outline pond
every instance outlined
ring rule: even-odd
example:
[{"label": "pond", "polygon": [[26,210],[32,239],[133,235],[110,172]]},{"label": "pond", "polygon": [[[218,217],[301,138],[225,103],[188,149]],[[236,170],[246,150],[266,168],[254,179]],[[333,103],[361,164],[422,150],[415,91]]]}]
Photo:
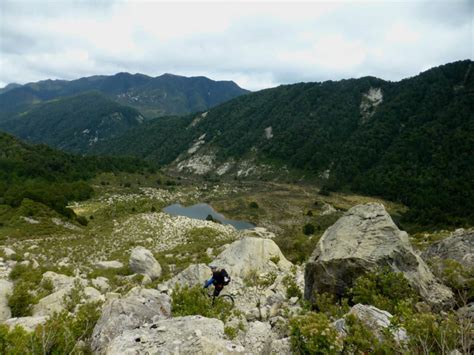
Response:
[{"label": "pond", "polygon": [[168,206],[163,209],[163,211],[169,214],[174,215],[184,216],[195,219],[206,220],[207,216],[210,215],[216,220],[224,224],[230,224],[235,228],[239,230],[244,229],[250,229],[256,226],[252,224],[244,221],[235,220],[231,220],[226,218],[221,214],[215,211],[212,207],[207,204],[203,203],[199,203],[188,207],[185,207],[180,204],[173,204]]}]

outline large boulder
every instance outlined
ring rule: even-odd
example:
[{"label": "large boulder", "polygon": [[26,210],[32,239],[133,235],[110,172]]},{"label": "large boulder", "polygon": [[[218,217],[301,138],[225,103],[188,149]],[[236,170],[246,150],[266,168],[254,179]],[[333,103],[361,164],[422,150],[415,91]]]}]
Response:
[{"label": "large boulder", "polygon": [[123,263],[120,262],[115,260],[111,260],[113,261],[100,261],[95,263],[94,266],[99,269],[103,270],[112,269],[120,269],[124,267]]},{"label": "large boulder", "polygon": [[9,306],[8,305],[8,299],[13,290],[13,283],[9,281],[1,279],[0,280],[0,322],[1,322],[10,318],[11,316],[11,311]]},{"label": "large boulder", "polygon": [[200,316],[188,316],[162,320],[153,323],[153,324],[124,332],[120,337],[116,337],[107,347],[105,353],[110,355],[121,354],[207,354],[236,354],[245,352],[243,347],[224,340],[224,324],[219,319],[211,319]]},{"label": "large boulder", "polygon": [[210,278],[212,274],[210,269],[208,265],[202,264],[192,264],[169,280],[158,286],[158,290],[164,291],[168,289],[173,289],[177,284],[181,287],[186,286],[192,287],[196,285],[203,285],[206,280]]},{"label": "large boulder", "polygon": [[87,284],[87,280],[56,273],[51,271],[48,271],[43,274],[42,278],[42,282],[45,283],[45,282],[50,283],[53,287],[53,292],[56,292],[62,289],[67,288],[73,287],[75,282],[80,284],[80,286],[85,287]]},{"label": "large boulder", "polygon": [[289,271],[292,265],[284,256],[277,245],[274,240],[254,237],[247,237],[234,242],[221,253],[217,257],[212,263],[219,267],[225,268],[232,277],[236,277],[245,278],[251,270],[255,270],[261,273],[270,272]]},{"label": "large boulder", "polygon": [[409,242],[407,233],[399,230],[381,203],[369,203],[364,205],[357,205],[344,214],[336,223],[326,230],[309,260],[305,270],[305,299],[314,300],[314,292],[327,292],[340,296],[345,294],[346,290],[351,287],[356,278],[365,273],[387,266],[396,272],[402,272],[415,290],[430,304],[436,308],[453,305],[453,294],[449,289],[437,281],[425,263],[413,250]]},{"label": "large boulder", "polygon": [[474,229],[465,230],[463,229],[458,229],[447,238],[434,243],[421,255],[425,260],[430,259],[447,260],[447,259],[455,261],[467,268],[474,268]]},{"label": "large boulder", "polygon": [[92,348],[95,353],[104,353],[109,342],[126,331],[139,327],[148,322],[151,323],[170,316],[171,312],[171,306],[169,296],[152,289],[146,289],[135,286],[124,298],[118,299],[114,299],[104,305],[102,314],[95,327],[92,336]]},{"label": "large boulder", "polygon": [[66,302],[69,295],[73,287],[65,287],[39,300],[39,302],[33,306],[32,315],[35,317],[47,316],[51,316],[55,313],[60,313],[66,309]]},{"label": "large boulder", "polygon": [[130,268],[133,273],[147,275],[153,280],[159,278],[162,272],[162,268],[151,252],[145,248],[140,246],[134,248],[131,253],[129,264]]},{"label": "large boulder", "polygon": [[250,323],[244,339],[243,344],[247,353],[254,354],[266,354],[270,353],[270,349],[273,338],[274,339],[270,324],[265,322],[256,321]]}]

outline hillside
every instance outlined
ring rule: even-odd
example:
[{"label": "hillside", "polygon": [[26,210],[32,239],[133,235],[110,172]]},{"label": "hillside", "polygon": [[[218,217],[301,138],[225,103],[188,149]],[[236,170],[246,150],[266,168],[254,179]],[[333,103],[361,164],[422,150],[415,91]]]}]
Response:
[{"label": "hillside", "polygon": [[67,206],[69,201],[86,199],[92,197],[93,189],[86,181],[103,172],[138,172],[148,168],[148,164],[135,159],[89,157],[82,157],[69,154],[41,145],[36,146],[27,144],[5,133],[0,132],[0,221],[2,227],[9,227],[11,223],[15,223],[16,212],[20,211],[22,215],[27,217],[52,212],[71,218],[76,216]]},{"label": "hillside", "polygon": [[13,116],[28,110],[42,102],[58,98],[75,95],[90,91],[97,91],[107,96],[118,103],[130,106],[140,111],[142,115],[148,118],[167,115],[179,115],[208,109],[240,95],[249,93],[231,81],[214,81],[204,77],[186,77],[169,74],[165,74],[154,78],[141,74],[118,73],[112,76],[92,76],[70,81],[60,80],[47,80],[23,85],[11,84],[0,90],[0,121],[9,119]]},{"label": "hillside", "polygon": [[132,127],[140,125],[144,119],[140,113],[132,108],[121,105],[96,92],[91,92],[71,97],[53,100],[43,103],[28,111],[8,121],[0,122],[1,128],[19,137],[34,143],[44,143],[63,150],[74,152],[85,152],[97,142],[120,135]]},{"label": "hillside", "polygon": [[261,165],[280,171],[282,166],[297,169],[321,178],[326,190],[346,189],[384,197],[404,203],[412,208],[410,220],[422,223],[474,223],[474,156],[474,119],[473,114],[474,71],[470,69],[473,61],[461,61],[431,69],[415,77],[396,82],[389,82],[371,77],[333,82],[295,84],[282,86],[239,97],[202,114],[184,117],[179,120],[156,120],[145,124],[106,144],[95,147],[97,152],[134,155],[165,164],[173,163],[177,171],[220,176],[261,176]]}]

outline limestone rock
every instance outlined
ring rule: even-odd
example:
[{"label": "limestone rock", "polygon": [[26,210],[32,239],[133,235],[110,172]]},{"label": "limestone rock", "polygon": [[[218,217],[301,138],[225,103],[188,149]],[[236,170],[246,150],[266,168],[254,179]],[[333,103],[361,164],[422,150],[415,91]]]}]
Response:
[{"label": "limestone rock", "polygon": [[305,299],[314,299],[314,291],[343,295],[347,289],[351,287],[356,278],[379,267],[388,266],[396,272],[402,272],[412,286],[432,307],[439,308],[452,305],[453,299],[453,293],[446,287],[439,284],[423,260],[413,250],[409,242],[407,232],[400,231],[389,216],[382,204],[376,203],[369,203],[364,205],[359,205],[352,208],[324,233],[306,266],[305,273]]},{"label": "limestone rock", "polygon": [[110,290],[109,280],[107,278],[103,277],[97,277],[91,281],[93,286],[97,289],[102,292],[106,292],[109,290]]},{"label": "limestone rock", "polygon": [[291,349],[291,345],[290,338],[286,337],[288,338],[276,339],[278,340],[273,340],[270,345],[270,354],[273,355],[291,355],[294,353]]},{"label": "limestone rock", "polygon": [[466,230],[462,229],[458,229],[447,238],[433,244],[421,255],[425,260],[431,258],[444,260],[449,259],[457,262],[467,268],[474,268],[474,229]]},{"label": "limestone rock", "polygon": [[115,261],[101,261],[94,264],[94,265],[96,268],[105,270],[106,269],[118,269],[123,268],[124,265],[121,262],[117,261],[113,260]]},{"label": "limestone rock", "polygon": [[89,302],[104,302],[105,300],[105,296],[104,296],[96,289],[92,287],[87,287],[84,289],[84,293],[85,299]]},{"label": "limestone rock", "polygon": [[36,328],[38,326],[46,323],[48,319],[48,317],[44,316],[39,316],[35,317],[27,317],[11,318],[4,322],[4,324],[8,326],[12,329],[16,327],[16,326],[20,326],[28,332],[33,332]]},{"label": "limestone rock", "polygon": [[236,277],[245,278],[250,271],[254,269],[261,273],[268,272],[288,271],[292,265],[284,256],[277,245],[273,240],[253,237],[247,237],[234,242],[220,254],[212,263],[219,267],[225,268],[232,277]]},{"label": "limestone rock", "polygon": [[53,291],[56,292],[62,289],[66,288],[73,287],[75,281],[80,283],[79,284],[84,287],[87,285],[87,281],[83,279],[68,276],[56,273],[51,271],[48,271],[43,274],[42,282],[50,282],[53,286]]},{"label": "limestone rock", "polygon": [[236,354],[245,352],[243,347],[224,340],[224,326],[221,320],[206,318],[199,316],[188,316],[175,318],[160,320],[150,325],[136,329],[125,331],[120,337],[116,337],[108,346],[105,353],[110,355],[121,354],[204,354],[208,355],[227,354]]},{"label": "limestone rock", "polygon": [[34,317],[47,316],[51,316],[55,313],[59,313],[66,309],[66,300],[71,291],[72,287],[67,287],[59,290],[41,299],[37,304],[33,306],[32,314]]},{"label": "limestone rock", "polygon": [[[356,316],[360,320],[370,329],[372,330],[379,340],[383,341],[383,330],[390,327],[392,316],[389,312],[381,310],[371,305],[355,304],[351,309],[348,314]],[[391,331],[395,339],[398,343],[404,342],[408,340],[406,332],[403,328],[391,330]],[[344,336],[347,332],[345,318],[334,321],[334,327]]]},{"label": "limestone rock", "polygon": [[0,279],[0,322],[1,322],[10,318],[11,316],[11,311],[9,306],[8,305],[8,298],[12,292],[13,290],[13,283],[9,281]]},{"label": "limestone rock", "polygon": [[132,250],[129,262],[129,266],[133,273],[142,274],[149,276],[152,280],[156,279],[160,277],[162,272],[162,268],[151,252],[145,248],[141,247],[137,247]]},{"label": "limestone rock", "polygon": [[108,343],[125,331],[137,328],[147,322],[155,322],[164,317],[169,317],[171,313],[170,297],[152,289],[146,289],[135,286],[124,298],[118,299],[113,299],[104,306],[102,314],[95,327],[92,336],[92,348],[95,353],[104,353]]},{"label": "limestone rock", "polygon": [[270,324],[265,322],[256,321],[250,323],[244,339],[243,344],[247,353],[254,354],[264,354],[270,352],[270,345],[272,341],[272,335],[271,328]]},{"label": "limestone rock", "polygon": [[16,255],[16,252],[12,249],[7,247],[3,247],[3,252],[6,257],[6,258],[10,258],[15,255]]},{"label": "limestone rock", "polygon": [[[182,286],[187,286],[191,287],[197,285],[203,285],[206,280],[210,278],[212,274],[209,267],[204,264],[192,264],[171,279],[164,283],[168,289],[173,289],[177,285]],[[161,289],[162,285],[157,288]]]}]

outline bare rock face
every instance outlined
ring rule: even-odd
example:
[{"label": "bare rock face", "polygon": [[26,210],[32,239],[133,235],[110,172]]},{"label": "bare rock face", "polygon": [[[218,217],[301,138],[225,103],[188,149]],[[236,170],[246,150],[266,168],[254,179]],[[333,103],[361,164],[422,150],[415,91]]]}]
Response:
[{"label": "bare rock face", "polygon": [[136,329],[126,331],[120,337],[116,337],[107,347],[105,353],[109,355],[122,354],[207,354],[211,355],[224,354],[235,354],[244,353],[243,347],[224,340],[224,325],[221,320],[206,318],[199,316],[188,316],[156,321],[152,324]]},{"label": "bare rock face", "polygon": [[[355,304],[347,314],[356,316],[360,320],[382,341],[383,339],[383,331],[391,326],[391,320],[393,316],[388,312],[379,309],[373,306],[360,304]],[[391,330],[395,340],[399,343],[404,342],[408,339],[406,332],[402,327],[401,329]],[[346,323],[344,317],[334,322],[335,328],[343,335],[347,334]]]},{"label": "bare rock face", "polygon": [[467,268],[474,268],[474,229],[465,230],[463,229],[458,229],[447,238],[443,240],[434,243],[421,255],[425,259],[439,259],[444,260],[449,259],[457,262]]},{"label": "bare rock face", "polygon": [[169,280],[158,286],[159,290],[173,289],[177,284],[181,287],[187,286],[192,287],[196,285],[203,285],[206,280],[210,278],[212,274],[210,269],[208,265],[202,264],[192,264],[175,276]]},{"label": "bare rock face", "polygon": [[11,318],[4,322],[5,325],[9,326],[10,330],[18,326],[22,327],[25,331],[29,332],[33,332],[36,328],[36,327],[40,325],[44,325],[47,322],[48,318],[47,316],[43,316],[33,317],[30,316],[28,317]]},{"label": "bare rock face", "polygon": [[160,277],[162,272],[162,268],[151,252],[145,248],[141,247],[137,247],[132,250],[129,262],[130,269],[137,274],[141,274],[149,276],[152,280],[156,279]]},{"label": "bare rock face", "polygon": [[92,350],[96,353],[104,353],[107,346],[112,340],[124,332],[141,326],[146,323],[151,323],[170,316],[171,310],[170,297],[152,289],[147,289],[136,287],[129,292],[123,299],[113,299],[104,306],[102,314],[95,327],[92,336]]},{"label": "bare rock face", "polygon": [[9,281],[0,279],[0,322],[1,322],[10,318],[11,316],[11,311],[9,306],[8,305],[8,298],[12,292],[13,290],[13,283]]},{"label": "bare rock face", "polygon": [[124,266],[121,262],[113,260],[114,261],[100,261],[96,263],[95,264],[94,266],[99,269],[105,270],[108,269],[119,269],[123,267]]},{"label": "bare rock face", "polygon": [[305,273],[305,299],[314,300],[314,292],[328,292],[339,296],[344,294],[346,290],[352,286],[356,278],[379,267],[389,266],[394,272],[402,272],[412,286],[432,307],[439,308],[452,305],[453,299],[453,294],[448,288],[438,283],[426,264],[419,256],[415,254],[409,242],[407,233],[398,229],[382,204],[374,203],[363,204],[352,208],[324,233],[306,266]]},{"label": "bare rock face", "polygon": [[292,263],[287,260],[281,252],[278,246],[273,240],[253,237],[247,237],[234,242],[220,254],[213,262],[216,266],[224,268],[233,277],[237,276],[244,279],[250,271],[254,269],[260,272],[271,272],[286,271],[290,270]]}]

